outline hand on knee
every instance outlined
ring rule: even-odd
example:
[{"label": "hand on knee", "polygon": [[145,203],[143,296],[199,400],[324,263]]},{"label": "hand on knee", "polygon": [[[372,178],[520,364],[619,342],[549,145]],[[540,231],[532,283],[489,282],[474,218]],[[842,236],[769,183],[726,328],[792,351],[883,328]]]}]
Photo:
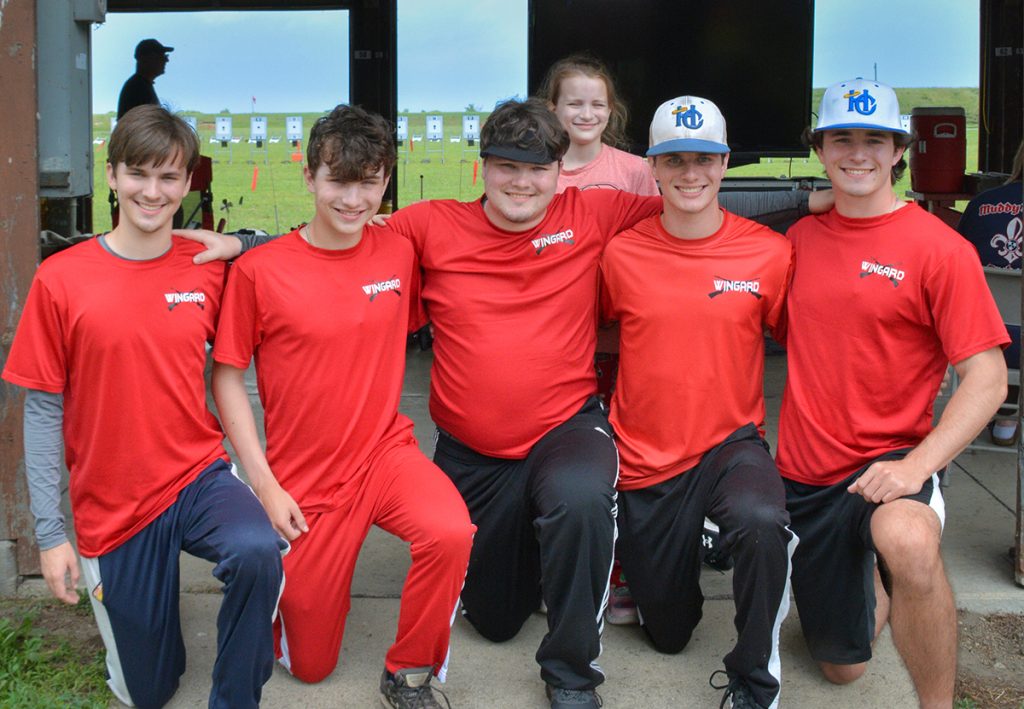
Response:
[{"label": "hand on knee", "polygon": [[860,678],[866,670],[867,663],[849,664],[845,665],[822,662],[818,662],[824,676],[829,682],[839,685],[843,685],[848,684]]}]

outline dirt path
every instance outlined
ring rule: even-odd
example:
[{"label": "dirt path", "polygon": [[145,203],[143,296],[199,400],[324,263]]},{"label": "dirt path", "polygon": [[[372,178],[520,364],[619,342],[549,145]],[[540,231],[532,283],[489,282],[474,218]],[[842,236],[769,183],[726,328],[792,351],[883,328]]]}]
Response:
[{"label": "dirt path", "polygon": [[1008,614],[981,615],[961,610],[958,614],[960,637],[958,660],[958,673],[956,697],[971,697],[978,707],[997,709],[1019,709],[1024,706],[1024,615]]}]

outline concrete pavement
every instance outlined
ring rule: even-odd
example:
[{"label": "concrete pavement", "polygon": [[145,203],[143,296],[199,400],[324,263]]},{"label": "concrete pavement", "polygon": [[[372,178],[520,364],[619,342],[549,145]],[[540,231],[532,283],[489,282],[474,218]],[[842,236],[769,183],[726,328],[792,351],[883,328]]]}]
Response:
[{"label": "concrete pavement", "polygon": [[[1024,613],[1024,590],[1014,585],[1007,551],[1013,540],[1016,457],[1005,452],[967,452],[957,459],[946,491],[947,515],[944,553],[959,607],[983,613],[1001,611]],[[607,627],[600,663],[609,678],[599,690],[606,707],[717,707],[722,693],[708,687],[708,675],[721,667],[721,659],[735,640],[730,574],[704,568],[702,584],[706,598],[704,618],[685,651],[670,657],[651,650],[638,626]],[[353,601],[338,669],[320,685],[303,685],[279,666],[264,690],[264,707],[378,707],[377,686],[385,652],[394,636],[402,584],[409,562],[404,544],[375,528],[367,539],[357,567],[352,590]],[[534,654],[546,628],[544,616],[536,613],[514,640],[500,645],[485,641],[460,617],[454,625],[448,681],[443,688],[457,709],[489,707],[547,708]],[[916,707],[912,686],[894,651],[887,628],[881,637],[867,675],[852,686],[836,687],[824,682],[806,651],[793,608],[780,633],[784,679],[781,703],[793,707]],[[183,554],[181,607],[189,667],[170,707],[205,707],[216,645],[215,619],[221,595],[208,563]],[[402,409],[415,419],[422,448],[431,454],[432,429],[426,409],[430,353],[411,352]],[[769,408],[769,438],[773,445],[786,358],[777,356],[767,359],[766,390]]]}]

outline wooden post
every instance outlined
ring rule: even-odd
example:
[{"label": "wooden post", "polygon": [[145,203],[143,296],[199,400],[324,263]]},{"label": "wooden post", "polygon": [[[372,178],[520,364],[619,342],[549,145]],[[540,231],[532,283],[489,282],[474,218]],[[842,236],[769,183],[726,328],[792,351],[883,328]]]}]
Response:
[{"label": "wooden post", "polygon": [[[3,297],[0,301],[0,354],[5,362],[39,257],[39,214],[37,148],[36,25],[36,0],[9,0],[0,4],[0,96],[18,97],[6,102],[7,120],[4,140],[0,144],[0,254],[0,278],[3,284]],[[19,576],[39,573],[38,554],[34,539],[23,467],[22,412],[23,393],[5,383],[0,383],[0,544],[4,545],[0,551],[12,564],[0,559],[0,590],[12,592]]]}]

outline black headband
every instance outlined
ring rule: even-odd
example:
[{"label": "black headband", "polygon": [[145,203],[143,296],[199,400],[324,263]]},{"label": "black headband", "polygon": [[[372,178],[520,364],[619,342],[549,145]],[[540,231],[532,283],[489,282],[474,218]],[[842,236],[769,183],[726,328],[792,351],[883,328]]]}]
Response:
[{"label": "black headband", "polygon": [[518,162],[522,162],[534,164],[549,164],[557,161],[546,149],[540,150],[528,150],[509,145],[489,145],[480,151],[481,157],[491,157],[502,158]]}]

